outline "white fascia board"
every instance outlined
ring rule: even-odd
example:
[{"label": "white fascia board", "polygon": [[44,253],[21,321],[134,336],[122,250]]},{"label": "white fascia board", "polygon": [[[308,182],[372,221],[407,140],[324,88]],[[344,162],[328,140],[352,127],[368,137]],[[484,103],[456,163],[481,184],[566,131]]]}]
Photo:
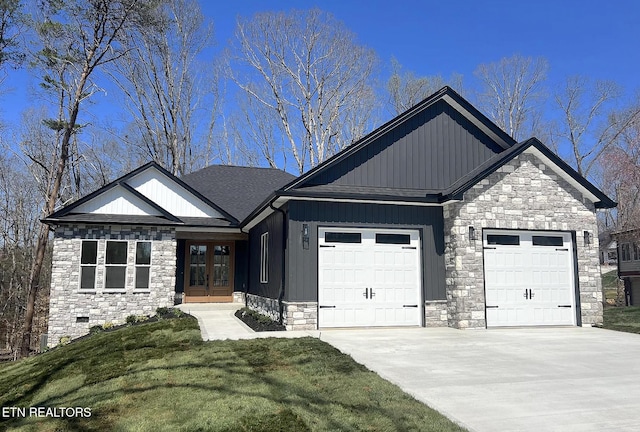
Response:
[{"label": "white fascia board", "polygon": [[572,177],[565,171],[558,166],[535,147],[529,147],[523,152],[529,154],[530,154],[538,158],[540,161],[553,170],[554,173],[561,177],[576,189],[582,193],[583,197],[589,200],[593,203],[598,202],[599,198],[592,193],[581,184]]}]

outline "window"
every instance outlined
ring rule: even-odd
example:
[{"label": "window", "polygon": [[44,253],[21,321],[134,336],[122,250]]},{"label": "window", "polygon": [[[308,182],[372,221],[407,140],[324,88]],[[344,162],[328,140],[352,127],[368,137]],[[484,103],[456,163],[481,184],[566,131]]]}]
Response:
[{"label": "window", "polygon": [[80,285],[80,289],[95,289],[96,266],[97,262],[97,241],[82,241],[81,252],[81,266]]},{"label": "window", "polygon": [[260,248],[261,255],[260,266],[260,283],[268,283],[268,244],[269,236],[268,232],[261,235]]},{"label": "window", "polygon": [[629,243],[625,243],[621,245],[621,260],[624,262],[631,261],[630,245]]},{"label": "window", "polygon": [[140,241],[136,243],[135,272],[135,289],[149,289],[151,257],[151,242],[147,241]]},{"label": "window", "polygon": [[532,242],[534,246],[557,246],[559,247],[563,246],[563,237],[559,236],[532,236]]},{"label": "window", "polygon": [[406,245],[410,244],[410,234],[382,234],[376,233],[376,243],[379,244],[406,244]]},{"label": "window", "polygon": [[520,239],[518,235],[487,235],[487,244],[492,245],[520,245]]},{"label": "window", "polygon": [[633,260],[637,261],[640,260],[640,246],[636,243],[634,243],[633,248]]},{"label": "window", "polygon": [[230,260],[230,246],[222,245],[214,245],[213,268],[213,285],[217,287],[218,286],[224,287],[229,286]]},{"label": "window", "polygon": [[325,232],[325,242],[330,243],[361,243],[361,233],[341,232]]},{"label": "window", "polygon": [[105,270],[106,275],[105,282],[105,289],[124,289],[126,280],[127,256],[127,241],[107,241],[106,249]]}]

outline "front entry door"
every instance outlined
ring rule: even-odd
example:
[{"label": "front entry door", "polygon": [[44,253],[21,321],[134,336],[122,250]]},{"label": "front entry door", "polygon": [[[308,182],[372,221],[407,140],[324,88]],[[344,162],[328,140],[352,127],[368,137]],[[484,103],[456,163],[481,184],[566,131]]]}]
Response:
[{"label": "front entry door", "polygon": [[185,264],[186,268],[185,275],[185,302],[233,302],[234,242],[203,242],[191,241],[187,243]]}]

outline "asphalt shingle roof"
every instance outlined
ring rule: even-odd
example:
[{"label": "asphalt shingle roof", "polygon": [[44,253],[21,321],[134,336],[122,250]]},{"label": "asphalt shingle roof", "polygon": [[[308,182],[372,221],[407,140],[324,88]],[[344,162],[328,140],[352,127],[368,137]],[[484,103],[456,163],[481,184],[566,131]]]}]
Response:
[{"label": "asphalt shingle roof", "polygon": [[278,169],[234,166],[226,165],[212,165],[184,176],[180,179],[240,221],[248,215],[272,193],[295,179],[293,175]]}]

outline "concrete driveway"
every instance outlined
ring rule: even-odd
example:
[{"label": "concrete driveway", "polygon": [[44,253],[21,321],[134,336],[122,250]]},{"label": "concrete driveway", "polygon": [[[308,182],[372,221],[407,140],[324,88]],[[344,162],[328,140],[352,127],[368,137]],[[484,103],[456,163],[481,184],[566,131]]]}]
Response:
[{"label": "concrete driveway", "polygon": [[472,431],[640,431],[640,336],[592,328],[552,328],[469,330],[412,328],[408,329],[338,330],[322,331],[320,338],[336,347],[415,397]]}]

